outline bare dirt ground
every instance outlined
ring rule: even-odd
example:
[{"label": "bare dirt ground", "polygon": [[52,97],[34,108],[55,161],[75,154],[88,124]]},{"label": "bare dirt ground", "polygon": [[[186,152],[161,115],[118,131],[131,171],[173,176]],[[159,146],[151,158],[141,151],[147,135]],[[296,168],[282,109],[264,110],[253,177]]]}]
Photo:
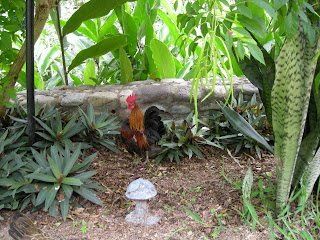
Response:
[{"label": "bare dirt ground", "polygon": [[[72,239],[76,240],[93,239],[131,240],[138,239],[144,240],[161,239],[181,240],[196,239],[225,239],[229,240],[250,239],[264,240],[270,238],[268,228],[256,227],[254,233],[242,219],[235,209],[242,211],[243,205],[241,190],[237,189],[235,185],[231,184],[222,176],[222,171],[233,183],[237,183],[240,187],[249,165],[253,168],[255,184],[259,178],[264,179],[263,174],[267,172],[272,174],[271,180],[274,180],[275,173],[273,157],[263,154],[262,160],[243,154],[239,157],[238,164],[234,159],[230,158],[226,152],[212,147],[204,147],[203,151],[205,156],[204,160],[194,157],[190,159],[184,159],[178,164],[165,161],[158,166],[151,161],[145,164],[140,161],[135,161],[126,153],[117,154],[105,149],[98,154],[91,167],[97,170],[94,180],[100,183],[104,189],[98,192],[98,197],[103,201],[104,206],[99,206],[86,202],[82,208],[72,208],[65,223],[60,216],[56,218],[51,217],[48,212],[40,211],[32,214],[25,212],[39,228],[53,239]],[[135,208],[135,204],[124,196],[128,183],[140,177],[150,180],[155,186],[158,192],[157,196],[149,201],[149,210],[150,214],[161,217],[160,224],[153,226],[145,226],[129,224],[125,220],[126,215]],[[4,221],[0,221],[0,239],[11,239],[8,234],[9,224],[15,212],[11,211],[0,211],[0,215],[4,217]],[[186,211],[183,207],[197,213],[204,224],[195,221]],[[83,232],[82,220],[85,220],[87,231]],[[254,206],[260,206],[258,201]]]}]

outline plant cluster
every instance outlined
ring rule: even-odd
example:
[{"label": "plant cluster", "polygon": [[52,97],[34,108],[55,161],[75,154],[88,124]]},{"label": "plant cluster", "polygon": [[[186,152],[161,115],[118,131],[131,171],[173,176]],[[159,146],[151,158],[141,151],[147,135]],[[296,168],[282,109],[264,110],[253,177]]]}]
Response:
[{"label": "plant cluster", "polygon": [[167,130],[167,134],[159,141],[159,145],[162,150],[158,153],[155,160],[157,164],[161,162],[164,158],[169,158],[170,161],[175,161],[178,163],[180,159],[186,156],[190,159],[194,154],[203,160],[203,156],[201,150],[200,145],[205,144],[215,146],[220,148],[222,147],[217,144],[203,138],[203,134],[207,131],[207,128],[203,127],[200,129],[196,126],[195,122],[195,118],[192,111],[181,125],[176,126],[175,122],[164,122]]},{"label": "plant cluster", "polygon": [[215,110],[210,110],[209,121],[210,132],[206,133],[209,135],[208,140],[216,139],[226,148],[234,149],[235,154],[236,153],[244,149],[248,149],[252,155],[255,151],[261,160],[261,146],[266,149],[272,152],[272,149],[267,142],[273,140],[269,123],[268,122],[264,111],[263,104],[257,101],[255,93],[249,101],[243,99],[243,91],[239,91],[238,99],[234,99],[233,103],[225,107],[221,107],[221,111]]},{"label": "plant cluster", "polygon": [[[92,105],[88,106],[87,114],[79,108],[80,118],[76,115],[70,118],[67,114],[62,114],[52,106],[46,110],[45,106],[39,107],[37,104],[35,117],[38,123],[36,130],[37,136],[36,141],[31,147],[28,145],[26,111],[23,107],[8,110],[7,115],[0,130],[1,135],[0,140],[0,208],[17,209],[23,210],[30,205],[32,212],[41,209],[48,210],[51,216],[57,216],[59,209],[65,221],[70,206],[78,196],[97,204],[102,205],[101,201],[97,198],[94,189],[99,189],[98,185],[90,180],[96,171],[87,171],[97,152],[87,156],[86,149],[90,148],[93,150],[102,145],[116,151],[114,139],[109,136],[119,133],[115,130],[118,126],[115,117],[111,118],[107,111],[96,117]],[[96,138],[90,141],[89,137]]]}]

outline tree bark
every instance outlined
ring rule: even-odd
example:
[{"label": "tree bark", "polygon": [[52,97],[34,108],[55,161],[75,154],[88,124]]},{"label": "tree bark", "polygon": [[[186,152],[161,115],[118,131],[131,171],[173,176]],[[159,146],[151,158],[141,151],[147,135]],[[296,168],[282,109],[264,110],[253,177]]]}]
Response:
[{"label": "tree bark", "polygon": [[[37,0],[36,5],[36,9],[34,21],[34,42],[36,42],[40,35],[48,18],[51,8],[55,7],[57,0]],[[15,62],[11,66],[7,76],[11,76],[8,86],[5,87],[6,89],[13,90],[22,68],[25,62],[26,58],[26,42],[24,42],[17,56]],[[6,91],[4,91],[2,98],[0,102],[0,116],[3,117],[5,116],[6,107],[4,103],[9,101],[10,98]]]}]

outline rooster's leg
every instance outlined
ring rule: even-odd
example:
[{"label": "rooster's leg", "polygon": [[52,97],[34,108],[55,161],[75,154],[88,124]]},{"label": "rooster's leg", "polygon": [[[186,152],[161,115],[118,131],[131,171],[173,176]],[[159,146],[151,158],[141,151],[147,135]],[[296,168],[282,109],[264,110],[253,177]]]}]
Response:
[{"label": "rooster's leg", "polygon": [[148,161],[149,163],[149,151],[147,149],[146,154],[146,161],[142,163],[144,164],[143,165],[147,163]]}]

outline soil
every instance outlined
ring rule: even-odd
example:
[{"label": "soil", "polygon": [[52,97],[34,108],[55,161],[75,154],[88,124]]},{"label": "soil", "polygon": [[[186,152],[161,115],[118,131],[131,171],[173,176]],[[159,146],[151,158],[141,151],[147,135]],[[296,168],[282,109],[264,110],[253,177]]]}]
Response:
[{"label": "soil", "polygon": [[[56,218],[50,216],[48,212],[39,211],[32,214],[25,212],[36,225],[47,235],[54,239],[72,239],[76,240],[93,239],[110,239],[115,240],[119,239],[130,240],[139,239],[143,240],[162,239],[178,240],[183,239],[225,239],[232,240],[247,239],[251,240],[255,239],[262,240],[271,238],[267,227],[256,226],[253,233],[250,227],[235,210],[242,212],[243,204],[241,189],[241,184],[249,165],[253,170],[255,184],[260,179],[265,179],[264,174],[269,173],[270,179],[274,182],[275,174],[274,161],[273,157],[264,153],[261,160],[243,153],[236,159],[229,157],[225,151],[212,147],[203,147],[204,159],[194,157],[190,159],[184,158],[179,164],[167,161],[157,165],[152,161],[145,163],[141,160],[134,159],[127,153],[117,154],[106,149],[99,152],[91,167],[97,171],[93,178],[104,188],[98,192],[98,196],[104,203],[103,207],[87,202],[80,207],[71,209],[65,223],[60,216]],[[159,224],[151,226],[134,225],[125,221],[125,216],[134,209],[135,203],[124,196],[129,183],[140,177],[150,180],[155,186],[158,193],[154,198],[149,201],[149,215],[162,217]],[[4,219],[0,224],[0,239],[11,239],[8,234],[9,224],[15,212],[1,210],[0,214]],[[188,214],[185,208],[199,215],[202,223],[198,222]],[[83,219],[88,230],[85,232],[82,224]],[[263,213],[258,211],[257,215],[263,219]],[[262,205],[258,201],[253,203],[256,206]],[[223,173],[232,183],[226,180]]]}]

